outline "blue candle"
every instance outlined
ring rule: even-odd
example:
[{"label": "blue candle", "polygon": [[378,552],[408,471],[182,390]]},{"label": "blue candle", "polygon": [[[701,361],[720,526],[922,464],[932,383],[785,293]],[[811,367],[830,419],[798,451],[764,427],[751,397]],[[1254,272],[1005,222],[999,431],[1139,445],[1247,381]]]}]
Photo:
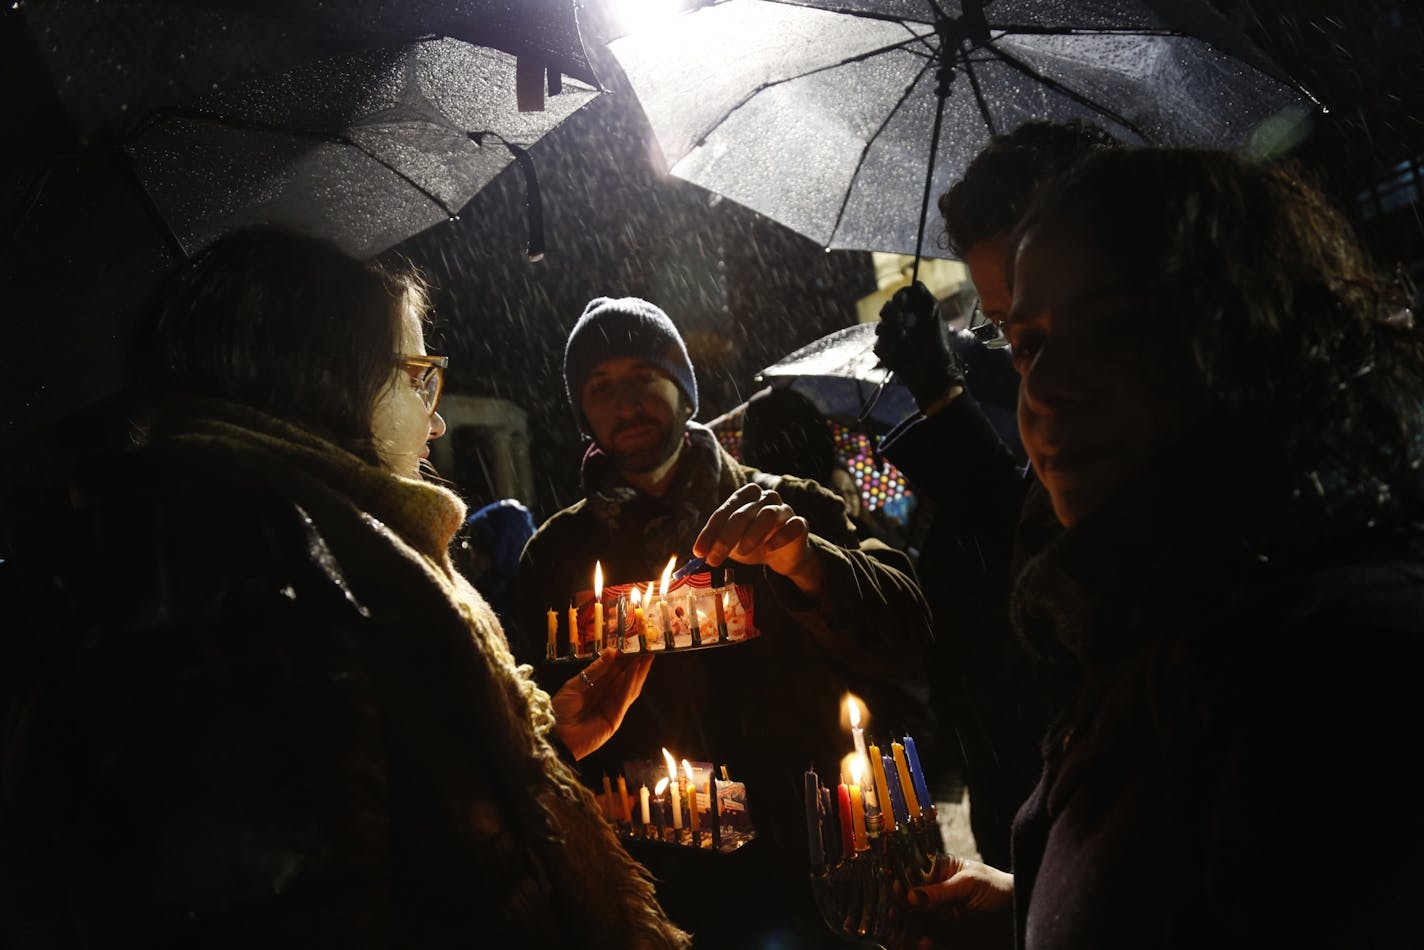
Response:
[{"label": "blue candle", "polygon": [[930,795],[914,742],[910,736],[906,735],[902,738],[916,796],[922,808],[932,808],[933,801]]},{"label": "blue candle", "polygon": [[893,812],[896,821],[901,823],[908,822],[909,818],[908,807],[899,780],[898,771],[892,756],[882,756],[882,762],[886,776],[886,782]]}]

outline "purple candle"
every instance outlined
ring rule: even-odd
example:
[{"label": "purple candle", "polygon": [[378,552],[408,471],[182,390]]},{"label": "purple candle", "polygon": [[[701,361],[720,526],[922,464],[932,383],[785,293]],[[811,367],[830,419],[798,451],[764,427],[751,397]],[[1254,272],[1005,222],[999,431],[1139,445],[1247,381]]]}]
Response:
[{"label": "purple candle", "polygon": [[894,817],[898,823],[908,822],[909,818],[908,807],[901,787],[897,768],[892,756],[882,756],[882,762],[885,772],[887,785]]}]

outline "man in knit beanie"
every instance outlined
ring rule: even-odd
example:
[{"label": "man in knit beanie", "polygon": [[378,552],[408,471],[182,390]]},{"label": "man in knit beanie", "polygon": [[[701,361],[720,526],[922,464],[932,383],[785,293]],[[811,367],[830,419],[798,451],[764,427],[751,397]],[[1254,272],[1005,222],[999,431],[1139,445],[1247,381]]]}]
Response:
[{"label": "man in knit beanie", "polygon": [[726,564],[752,592],[758,639],[654,661],[641,694],[608,744],[579,763],[582,778],[596,790],[633,760],[659,759],[664,747],[680,758],[723,764],[746,788],[757,837],[736,879],[719,880],[719,900],[708,901],[705,865],[659,851],[643,856],[660,880],[659,896],[672,918],[709,946],[752,946],[789,927],[802,937],[795,946],[838,946],[811,902],[805,867],[804,769],[812,759],[834,774],[847,745],[840,718],[844,694],[853,690],[899,728],[914,732],[914,721],[869,698],[921,662],[930,635],[927,609],[906,554],[859,539],[839,495],[809,480],[760,472],[734,460],[707,427],[692,421],[699,405],[695,373],[682,338],[668,314],[645,299],[600,297],[591,301],[569,334],[563,362],[567,392],[579,428],[591,440],[580,469],[586,497],[546,520],[526,545],[520,562],[518,659],[534,666],[541,681],[568,680],[567,662],[546,662],[548,611],[560,617],[576,593],[591,589],[597,564],[607,585],[645,584],[660,577],[671,555],[681,564],[697,554],[713,567]]}]

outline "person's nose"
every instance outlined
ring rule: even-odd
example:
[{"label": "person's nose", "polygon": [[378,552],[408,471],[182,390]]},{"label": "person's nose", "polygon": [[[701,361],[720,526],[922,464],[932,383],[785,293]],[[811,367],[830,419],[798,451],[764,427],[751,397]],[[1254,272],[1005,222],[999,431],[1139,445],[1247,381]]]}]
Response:
[{"label": "person's nose", "polygon": [[444,435],[447,430],[447,426],[445,421],[438,411],[432,411],[430,418],[430,440],[434,440],[439,438]]}]

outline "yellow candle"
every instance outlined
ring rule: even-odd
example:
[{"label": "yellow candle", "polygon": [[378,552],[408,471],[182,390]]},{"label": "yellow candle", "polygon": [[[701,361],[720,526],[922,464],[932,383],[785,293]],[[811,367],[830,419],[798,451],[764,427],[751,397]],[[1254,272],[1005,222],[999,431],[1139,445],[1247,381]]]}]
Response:
[{"label": "yellow candle", "polygon": [[572,655],[577,656],[580,651],[579,647],[578,624],[577,620],[578,614],[577,607],[571,602],[568,612],[569,626],[569,639]]},{"label": "yellow candle", "polygon": [[[642,604],[641,592],[635,587],[632,592],[635,621],[635,632],[638,638],[639,651],[647,650],[647,624]],[[651,601],[652,585],[650,581],[648,597]]]},{"label": "yellow candle", "polygon": [[686,779],[686,786],[688,797],[689,827],[693,835],[695,845],[699,831],[698,794],[693,770],[688,760],[684,759],[682,764]]},{"label": "yellow candle", "polygon": [[683,827],[681,813],[681,799],[675,761],[670,752],[665,747],[662,751],[668,767],[668,779],[673,825],[674,830],[679,830]]},{"label": "yellow candle", "polygon": [[601,567],[601,562],[596,561],[594,577],[594,629],[593,634],[594,651],[600,650],[605,644],[606,634],[604,623],[604,611],[601,597],[602,595],[603,579]]},{"label": "yellow candle", "polygon": [[871,744],[869,748],[869,757],[878,801],[884,803],[881,809],[884,833],[893,833],[898,827],[894,816],[888,789],[888,781],[885,773],[881,751],[878,746]]},{"label": "yellow candle", "polygon": [[558,622],[557,613],[554,609],[550,608],[547,612],[546,618],[547,632],[547,655],[551,658],[557,655],[557,626]]},{"label": "yellow candle", "polygon": [[853,827],[853,845],[856,852],[868,850],[868,844],[866,836],[865,816],[861,785],[864,769],[864,762],[858,756],[851,765],[852,781],[848,789],[850,798]]},{"label": "yellow candle", "polygon": [[909,817],[913,819],[920,817],[921,807],[916,797],[905,754],[904,746],[898,742],[892,742],[892,754],[906,803]]},{"label": "yellow candle", "polygon": [[621,774],[617,780],[618,791],[620,798],[622,820],[631,825],[632,816],[630,799],[626,783],[625,777]]}]

